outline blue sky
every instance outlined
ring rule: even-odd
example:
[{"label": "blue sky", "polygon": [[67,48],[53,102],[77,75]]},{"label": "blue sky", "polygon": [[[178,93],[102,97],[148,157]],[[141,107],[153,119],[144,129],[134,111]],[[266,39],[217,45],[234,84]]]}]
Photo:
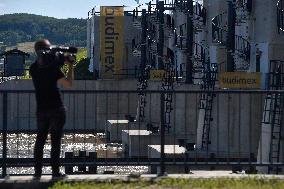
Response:
[{"label": "blue sky", "polygon": [[[129,6],[135,6],[138,4],[133,0],[0,0],[0,15],[6,14],[17,13],[28,13],[47,16],[59,18],[87,18],[87,12],[95,6],[108,5],[118,6],[122,5]],[[140,2],[148,2],[151,0],[140,0]]]}]

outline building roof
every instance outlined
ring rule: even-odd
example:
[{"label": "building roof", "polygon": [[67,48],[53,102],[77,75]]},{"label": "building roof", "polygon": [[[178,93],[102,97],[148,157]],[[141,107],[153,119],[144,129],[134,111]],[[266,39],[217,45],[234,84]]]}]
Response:
[{"label": "building roof", "polygon": [[27,57],[31,56],[29,54],[24,52],[17,49],[12,49],[14,50],[10,50],[0,54],[0,58],[1,57],[13,54],[19,54],[25,56],[29,56]]}]

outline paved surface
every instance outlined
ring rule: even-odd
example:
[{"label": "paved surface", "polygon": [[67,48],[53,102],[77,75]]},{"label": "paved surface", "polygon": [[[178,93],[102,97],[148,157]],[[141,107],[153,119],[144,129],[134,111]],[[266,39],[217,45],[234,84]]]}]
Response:
[{"label": "paved surface", "polygon": [[[47,189],[48,187],[53,185],[56,181],[51,179],[51,176],[44,176],[38,181],[32,179],[32,176],[13,176],[4,179],[0,179],[0,189]],[[245,178],[253,177],[254,178],[265,178],[270,179],[275,178],[280,179],[284,179],[284,175],[250,175],[239,173],[241,174],[233,174],[229,171],[193,171],[192,174],[172,174],[167,177],[174,178],[191,178],[195,179],[200,178]],[[131,181],[135,181],[137,179],[142,178],[146,180],[150,180],[162,178],[163,177],[157,177],[157,175],[100,175],[71,175],[62,180],[69,182],[92,181],[97,182],[113,180]]]}]

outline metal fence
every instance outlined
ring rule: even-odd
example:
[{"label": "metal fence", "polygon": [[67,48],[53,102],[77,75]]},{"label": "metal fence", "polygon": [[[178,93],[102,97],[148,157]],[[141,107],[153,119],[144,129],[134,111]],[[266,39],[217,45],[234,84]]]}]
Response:
[{"label": "metal fence", "polygon": [[[250,173],[263,169],[272,172],[280,173],[284,165],[283,148],[283,126],[281,121],[278,157],[277,161],[272,157],[273,153],[271,145],[275,139],[273,132],[268,130],[264,131],[265,127],[273,127],[273,124],[266,120],[276,119],[273,113],[271,95],[282,96],[283,91],[187,91],[146,91],[145,119],[141,123],[137,116],[139,95],[139,91],[103,91],[85,90],[83,91],[63,91],[63,99],[67,109],[67,118],[64,133],[62,138],[61,157],[62,168],[68,174],[84,174],[111,173],[118,174],[141,173],[187,173],[193,169],[246,171]],[[0,157],[2,176],[9,174],[24,175],[33,173],[33,149],[35,141],[36,125],[36,119],[35,115],[36,107],[34,91],[0,90]],[[172,111],[167,113],[163,99],[167,93],[172,93]],[[49,138],[44,151],[44,165],[49,166],[50,139]],[[43,173],[50,174],[48,166]],[[210,101],[206,100],[208,95],[212,97]],[[280,115],[277,120],[282,119],[282,109]],[[167,121],[167,127],[164,126]]]}]

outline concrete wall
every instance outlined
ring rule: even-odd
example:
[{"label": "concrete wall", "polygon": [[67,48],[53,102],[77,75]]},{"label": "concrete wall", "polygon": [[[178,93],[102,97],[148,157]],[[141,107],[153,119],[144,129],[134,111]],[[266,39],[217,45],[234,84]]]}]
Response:
[{"label": "concrete wall", "polygon": [[[100,131],[104,131],[107,124],[107,120],[124,120],[126,115],[136,116],[138,104],[138,95],[135,93],[104,93],[94,94],[90,93],[84,94],[72,94],[64,93],[63,96],[64,104],[67,109],[67,122],[65,128],[68,129],[95,129]],[[171,116],[171,125],[176,125],[169,131],[175,135],[185,134],[195,135],[196,131],[197,125],[199,94],[175,94],[173,100],[173,109]],[[10,129],[36,129],[36,122],[35,118],[36,106],[35,98],[34,94],[8,94],[8,124]],[[112,80],[99,80],[97,81],[75,81],[75,86],[73,90],[127,90],[136,90],[137,84],[137,80],[120,80],[116,81]],[[146,118],[145,123],[152,123],[159,126],[160,122],[160,93],[147,94],[147,104],[145,110]],[[33,85],[31,80],[13,80],[0,85],[0,89],[9,90],[34,90]],[[153,82],[149,82],[148,90],[161,90],[161,82]],[[181,85],[183,86],[175,86],[176,90],[181,90],[198,89],[198,87],[196,86]],[[2,115],[2,109],[0,109],[0,115]],[[0,128],[2,128],[2,121],[0,124]]]},{"label": "concrete wall", "polygon": [[[177,135],[195,135],[196,133],[198,114],[199,94],[188,93],[188,94],[181,93],[173,94],[173,102],[172,104],[173,110],[171,113],[171,124],[172,128],[170,129],[170,133]],[[145,123],[152,123],[153,125],[160,126],[160,108],[161,96],[158,92],[153,94],[149,94],[146,96],[147,100],[145,111]],[[176,85],[176,83],[174,87],[176,91],[182,90],[186,91],[193,90],[198,90],[200,86],[186,85],[187,84],[181,85]],[[161,82],[149,82],[148,90],[162,90]]]},{"label": "concrete wall", "polygon": [[[107,120],[125,119],[125,115],[129,114],[135,117],[137,112],[138,100],[137,94],[131,93],[117,94],[119,93],[109,94],[104,93],[96,94],[65,94],[64,92],[63,97],[64,103],[67,109],[67,122],[65,127],[66,129],[81,128],[104,130]],[[17,94],[8,94],[8,123],[10,129],[35,129],[35,116],[36,106],[34,94]],[[195,133],[196,123],[196,113],[198,101],[198,96],[194,94],[190,94],[186,95],[182,94],[177,94],[174,98],[174,110],[172,114],[172,124],[179,126],[177,127],[173,127],[172,132],[175,133]],[[75,81],[75,86],[74,90],[136,90],[136,80],[122,80],[118,81],[108,80],[100,80],[98,81]],[[160,94],[147,94],[147,105],[145,111],[147,120],[145,121],[148,123],[160,124]],[[0,85],[0,89],[13,90],[33,90],[33,85],[31,80],[13,80]],[[161,89],[161,82],[149,82],[149,90],[157,90]],[[178,88],[181,89],[187,89],[186,85]],[[187,107],[195,107],[191,110],[187,109]],[[192,126],[188,127],[189,122]],[[2,108],[0,114],[2,116]]]},{"label": "concrete wall", "polygon": [[[67,117],[65,129],[93,129],[104,132],[107,119],[125,119],[126,114],[136,115],[137,101],[137,94],[128,94],[124,93],[120,94],[103,93],[91,94],[93,93],[81,94],[63,93],[62,97],[67,110]],[[36,129],[36,122],[35,118],[36,106],[35,98],[34,94],[24,94],[20,93],[18,94],[8,94],[8,126],[10,130],[21,129]],[[136,90],[136,80],[123,80],[114,82],[110,80],[108,81],[75,81],[75,86],[73,90]],[[31,80],[13,80],[0,85],[0,89],[13,90],[33,90],[33,85]],[[3,110],[1,107],[0,112],[1,118],[2,116]],[[2,121],[0,124],[0,128],[2,128]]]},{"label": "concrete wall", "polygon": [[226,157],[226,154],[231,153],[232,157],[240,155],[243,155],[248,158],[250,153],[254,153],[255,157],[257,153],[258,143],[260,137],[262,114],[263,109],[264,95],[250,94],[220,94],[214,99],[213,108],[213,118],[210,135],[210,139],[211,143],[209,146],[209,151],[222,155]]}]

